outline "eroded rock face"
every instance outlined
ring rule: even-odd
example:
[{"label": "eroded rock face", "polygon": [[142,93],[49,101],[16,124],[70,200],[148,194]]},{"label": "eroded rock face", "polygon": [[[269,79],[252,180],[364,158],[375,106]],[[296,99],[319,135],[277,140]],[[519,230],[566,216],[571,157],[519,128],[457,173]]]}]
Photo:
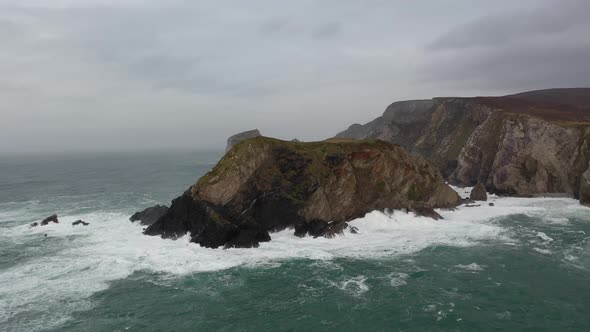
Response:
[{"label": "eroded rock face", "polygon": [[408,209],[417,213],[434,215],[432,208],[454,207],[462,202],[457,193],[445,184],[438,170],[423,158],[408,153],[401,147],[378,140],[355,141],[344,140],[304,143],[282,141],[263,137],[243,141],[230,150],[214,168],[181,196],[173,201],[167,213],[155,223],[146,229],[145,234],[176,237],[190,232],[192,241],[207,247],[254,247],[260,242],[271,240],[268,232],[294,227],[297,235],[332,236],[342,233],[347,226],[346,221],[361,217],[372,210],[399,209]]},{"label": "eroded rock face", "polygon": [[139,220],[141,224],[148,226],[154,223],[168,211],[168,207],[163,205],[154,205],[156,206],[149,207],[143,210],[144,211],[137,212],[130,217],[130,221],[134,222]]},{"label": "eroded rock face", "polygon": [[228,152],[233,146],[237,144],[243,140],[250,138],[258,137],[262,136],[258,129],[254,129],[254,130],[247,131],[236,134],[228,138],[226,148],[226,152]]},{"label": "eroded rock face", "polygon": [[470,199],[474,201],[487,201],[487,194],[485,186],[480,182],[478,182],[476,186],[472,189],[470,195]]},{"label": "eroded rock face", "polygon": [[382,116],[364,125],[354,125],[337,136],[354,138],[375,137],[404,146],[409,150],[425,157],[435,165],[450,182],[457,185],[472,186],[481,181],[492,193],[520,196],[529,196],[546,193],[563,193],[578,197],[580,190],[582,173],[587,169],[590,156],[590,89],[552,89],[502,97],[452,98],[438,98],[428,101],[414,101],[400,102],[390,105]]}]

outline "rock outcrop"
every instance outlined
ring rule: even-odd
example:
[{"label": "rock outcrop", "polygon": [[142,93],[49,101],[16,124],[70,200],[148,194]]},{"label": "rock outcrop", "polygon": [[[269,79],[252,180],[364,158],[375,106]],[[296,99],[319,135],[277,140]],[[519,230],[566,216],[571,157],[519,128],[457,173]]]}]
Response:
[{"label": "rock outcrop", "polygon": [[270,232],[294,227],[296,235],[331,236],[342,233],[347,226],[346,222],[363,216],[372,210],[407,209],[418,214],[438,215],[431,209],[453,207],[461,203],[461,198],[444,181],[438,170],[422,157],[409,154],[399,146],[378,140],[350,140],[334,139],[329,141],[304,143],[282,141],[264,137],[258,137],[240,142],[227,153],[214,168],[182,195],[174,200],[166,214],[145,230],[145,234],[174,238],[190,232],[191,240],[206,247],[255,247],[261,242],[270,240]]},{"label": "rock outcrop", "polygon": [[164,215],[168,211],[168,207],[160,204],[147,208],[142,211],[137,212],[130,217],[130,221],[134,222],[139,221],[143,225],[149,226],[155,222]]},{"label": "rock outcrop", "polygon": [[487,201],[487,194],[485,186],[480,182],[478,182],[476,186],[471,190],[470,196],[470,200],[477,201]]},{"label": "rock outcrop", "polygon": [[90,224],[87,222],[82,221],[84,220],[78,220],[74,222],[71,224],[74,226],[80,225],[87,226]]},{"label": "rock outcrop", "polygon": [[258,137],[262,136],[258,129],[254,129],[254,130],[247,131],[236,134],[228,138],[226,148],[226,152],[227,152],[234,146],[243,140],[250,138]]},{"label": "rock outcrop", "polygon": [[35,222],[30,225],[30,227],[43,226],[47,225],[50,223],[59,223],[58,217],[57,214],[54,214],[44,219],[40,222]]},{"label": "rock outcrop", "polygon": [[502,97],[450,98],[438,98],[427,100],[398,102],[390,105],[382,116],[364,125],[356,124],[336,136],[355,138],[377,138],[398,144],[425,157],[435,165],[452,184],[468,186],[481,182],[492,192],[505,195],[528,196],[546,193],[563,193],[578,197],[580,190],[580,180],[583,172],[587,169],[590,158],[590,88],[542,90]]}]

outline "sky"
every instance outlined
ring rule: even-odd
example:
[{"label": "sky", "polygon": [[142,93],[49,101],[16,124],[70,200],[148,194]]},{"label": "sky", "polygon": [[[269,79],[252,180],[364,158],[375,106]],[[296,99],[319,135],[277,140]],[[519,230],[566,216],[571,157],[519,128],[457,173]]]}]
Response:
[{"label": "sky", "polygon": [[173,149],[223,149],[228,136],[257,127],[265,136],[308,141],[329,138],[353,123],[366,123],[379,115],[393,101],[447,96],[500,95],[543,88],[590,87],[590,0],[522,0],[518,1],[432,0],[319,0],[313,1],[243,0],[0,0],[0,153]]}]

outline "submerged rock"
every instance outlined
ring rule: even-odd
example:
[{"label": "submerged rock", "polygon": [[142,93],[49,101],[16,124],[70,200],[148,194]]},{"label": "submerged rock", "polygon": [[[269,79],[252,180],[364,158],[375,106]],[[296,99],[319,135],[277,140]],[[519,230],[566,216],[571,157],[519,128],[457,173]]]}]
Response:
[{"label": "submerged rock", "polygon": [[78,220],[72,223],[73,226],[80,225],[86,226],[90,224],[87,222],[81,221],[83,220]]},{"label": "submerged rock", "polygon": [[471,190],[470,197],[471,200],[476,201],[487,201],[487,194],[485,186],[480,182],[478,182],[475,187]]},{"label": "submerged rock", "polygon": [[163,205],[154,205],[156,206],[149,207],[143,210],[144,211],[137,212],[131,216],[129,220],[133,222],[138,221],[143,225],[149,226],[155,222],[161,217],[168,211],[168,207]]},{"label": "submerged rock", "polygon": [[59,223],[57,214],[54,214],[44,219],[40,222],[35,222],[30,225],[30,227],[43,226],[47,225],[50,223]]},{"label": "submerged rock", "polygon": [[439,218],[433,208],[454,207],[462,201],[459,195],[445,184],[438,170],[421,157],[409,154],[401,147],[378,140],[353,141],[349,140],[333,140],[321,142],[297,143],[262,137],[258,137],[243,141],[232,148],[213,169],[182,195],[174,200],[166,213],[157,221],[145,230],[145,234],[174,238],[190,232],[191,241],[206,247],[255,247],[261,242],[270,240],[269,232],[295,227],[295,234],[301,236],[307,235],[331,237],[342,233],[347,226],[346,221],[358,218],[373,210],[398,209],[407,209]]},{"label": "submerged rock", "polygon": [[254,129],[254,130],[247,131],[236,134],[228,138],[226,148],[226,152],[227,152],[234,146],[243,140],[251,138],[258,137],[262,136],[258,129]]}]

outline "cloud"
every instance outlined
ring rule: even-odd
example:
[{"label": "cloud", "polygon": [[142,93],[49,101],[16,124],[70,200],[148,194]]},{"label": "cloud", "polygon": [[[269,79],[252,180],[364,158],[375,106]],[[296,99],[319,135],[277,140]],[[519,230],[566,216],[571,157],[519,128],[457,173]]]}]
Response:
[{"label": "cloud", "polygon": [[436,50],[462,49],[476,47],[494,47],[511,43],[517,43],[521,41],[539,37],[543,38],[548,36],[564,34],[580,26],[589,26],[588,14],[590,10],[590,2],[583,0],[571,0],[536,8],[530,8],[518,11],[507,11],[497,14],[485,16],[476,20],[456,27],[438,37],[429,45],[429,49]]},{"label": "cloud", "polygon": [[356,122],[365,122],[377,116],[393,101],[444,95],[490,94],[564,85],[590,85],[590,78],[585,61],[588,57],[588,25],[583,16],[587,7],[586,2],[549,0],[487,1],[458,0],[451,2],[380,0],[359,1],[343,0],[277,2],[273,0],[158,1],[153,0],[0,0],[0,101],[0,152],[11,151],[176,148],[222,148],[227,137],[238,131],[258,128],[265,134],[287,139],[317,140],[330,136]]},{"label": "cloud", "polygon": [[486,16],[478,20],[452,28],[438,37],[426,47],[424,51],[432,53],[432,57],[423,63],[419,77],[419,81],[437,81],[457,87],[468,85],[474,86],[482,90],[503,91],[521,91],[540,88],[590,86],[590,68],[587,64],[590,54],[590,22],[587,18],[587,14],[590,10],[590,1],[566,1],[527,10],[500,13]]},{"label": "cloud", "polygon": [[334,37],[341,33],[341,24],[338,22],[329,22],[320,25],[315,28],[312,33],[313,37],[317,39],[329,39]]}]

